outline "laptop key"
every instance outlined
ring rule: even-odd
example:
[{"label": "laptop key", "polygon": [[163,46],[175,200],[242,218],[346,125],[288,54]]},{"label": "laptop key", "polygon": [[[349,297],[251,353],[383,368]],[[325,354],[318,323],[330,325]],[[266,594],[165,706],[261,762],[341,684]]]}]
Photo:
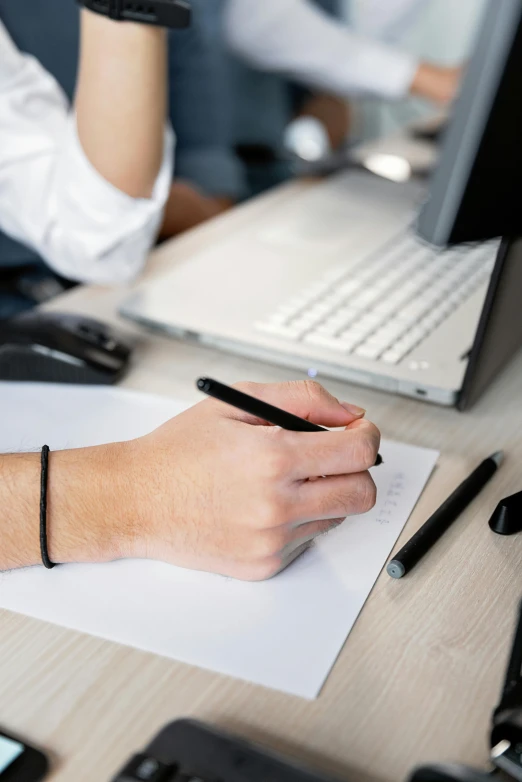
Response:
[{"label": "laptop key", "polygon": [[316,281],[310,281],[306,289],[283,304],[258,328],[276,337],[305,343],[346,355],[356,351],[358,356],[380,360],[391,365],[398,363],[439,326],[487,279],[494,262],[494,253],[490,247],[439,252],[420,244],[411,234],[403,233],[379,250],[347,269],[341,264],[329,269]]},{"label": "laptop key", "polygon": [[326,322],[321,324],[314,329],[314,333],[324,336],[329,337],[334,337],[338,333],[339,329],[338,325],[335,323]]},{"label": "laptop key", "polygon": [[324,348],[336,352],[344,353],[348,352],[346,347],[342,340],[313,332],[305,337],[304,342],[311,345]]},{"label": "laptop key", "polygon": [[362,343],[363,339],[359,336],[352,333],[353,332],[348,331],[340,335],[339,338],[342,342],[345,348],[345,352],[350,353]]},{"label": "laptop key", "polygon": [[366,359],[375,360],[379,358],[383,351],[382,346],[378,345],[364,344],[355,350],[355,355]]},{"label": "laptop key", "polygon": [[256,329],[267,334],[292,341],[298,340],[304,333],[304,329],[300,328],[296,328],[289,326],[274,324],[268,322],[256,324]]},{"label": "laptop key", "polygon": [[403,356],[398,350],[390,349],[382,355],[381,360],[386,363],[392,365],[396,365],[402,360]]}]

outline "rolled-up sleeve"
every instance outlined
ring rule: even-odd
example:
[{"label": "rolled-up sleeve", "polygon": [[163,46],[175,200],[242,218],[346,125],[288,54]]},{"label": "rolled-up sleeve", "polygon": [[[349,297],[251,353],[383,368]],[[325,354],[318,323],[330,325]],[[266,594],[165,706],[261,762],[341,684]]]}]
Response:
[{"label": "rolled-up sleeve", "polygon": [[83,150],[77,134],[75,117],[62,90],[52,76],[33,58],[18,52],[0,22],[0,226],[7,234],[31,247],[59,274],[76,281],[106,284],[127,282],[142,270],[149,250],[155,242],[172,181],[174,135],[170,125],[166,127],[163,162],[150,199],[135,199],[120,191],[104,179],[90,163]]}]

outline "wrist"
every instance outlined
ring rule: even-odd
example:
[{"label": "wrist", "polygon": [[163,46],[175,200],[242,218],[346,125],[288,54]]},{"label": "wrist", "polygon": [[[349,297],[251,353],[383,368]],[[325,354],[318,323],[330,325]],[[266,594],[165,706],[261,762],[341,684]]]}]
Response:
[{"label": "wrist", "polygon": [[51,452],[49,463],[48,506],[48,548],[51,561],[61,564],[74,563],[101,563],[132,556],[135,533],[133,520],[131,484],[132,480],[126,467],[127,444],[123,443],[75,450]]},{"label": "wrist", "polygon": [[427,63],[421,63],[416,71],[410,90],[412,95],[422,97],[431,97],[433,90],[434,75],[432,66]]},{"label": "wrist", "polygon": [[96,13],[86,6],[82,10],[82,29],[88,35],[99,40],[104,44],[110,45],[112,53],[112,47],[121,45],[128,46],[134,44],[141,46],[148,46],[150,41],[155,47],[159,42],[167,46],[167,32],[165,28],[142,24],[132,21],[120,22],[107,16]]}]

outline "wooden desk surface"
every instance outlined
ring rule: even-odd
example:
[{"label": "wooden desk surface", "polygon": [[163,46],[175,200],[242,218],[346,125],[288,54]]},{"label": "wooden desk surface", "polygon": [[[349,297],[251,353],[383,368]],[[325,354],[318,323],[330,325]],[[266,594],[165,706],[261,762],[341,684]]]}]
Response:
[{"label": "wooden desk surface", "polygon": [[[486,523],[499,498],[522,489],[522,354],[508,369],[474,411],[467,415],[327,380],[326,384],[335,394],[364,406],[387,437],[442,450],[439,466],[401,539],[402,544],[449,492],[485,455],[504,447],[509,459],[493,482],[411,577],[399,583],[382,574],[318,701],[307,702],[7,612],[1,612],[0,651],[0,724],[55,752],[55,782],[104,782],[165,723],[180,716],[196,716],[291,752],[344,779],[400,782],[420,762],[449,760],[482,766],[487,758],[487,737],[491,711],[498,699],[517,603],[522,594],[522,538],[504,539],[493,536]],[[134,367],[124,384],[128,387],[195,400],[194,379],[202,373],[217,376],[229,383],[243,378],[272,382],[297,377],[297,373],[149,335],[142,335]],[[291,185],[244,207],[154,252],[149,276],[243,224],[261,219],[264,212],[289,200],[301,185]],[[86,288],[73,291],[54,306],[113,320],[122,293]]]}]

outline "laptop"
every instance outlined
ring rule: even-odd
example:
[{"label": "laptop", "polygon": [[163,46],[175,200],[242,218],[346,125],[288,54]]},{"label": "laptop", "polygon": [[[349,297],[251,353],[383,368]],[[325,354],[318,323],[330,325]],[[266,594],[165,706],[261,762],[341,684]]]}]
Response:
[{"label": "laptop", "polygon": [[516,317],[522,281],[522,257],[516,237],[522,233],[522,222],[513,206],[501,208],[515,193],[515,185],[522,177],[522,62],[522,7],[519,0],[490,0],[463,88],[446,131],[439,164],[429,191],[419,182],[394,183],[357,168],[340,173],[304,191],[285,207],[268,210],[254,232],[246,228],[202,253],[190,256],[161,278],[138,286],[121,308],[122,315],[176,337],[300,370],[312,377],[329,377],[462,409],[473,403],[522,343],[522,316]]}]

